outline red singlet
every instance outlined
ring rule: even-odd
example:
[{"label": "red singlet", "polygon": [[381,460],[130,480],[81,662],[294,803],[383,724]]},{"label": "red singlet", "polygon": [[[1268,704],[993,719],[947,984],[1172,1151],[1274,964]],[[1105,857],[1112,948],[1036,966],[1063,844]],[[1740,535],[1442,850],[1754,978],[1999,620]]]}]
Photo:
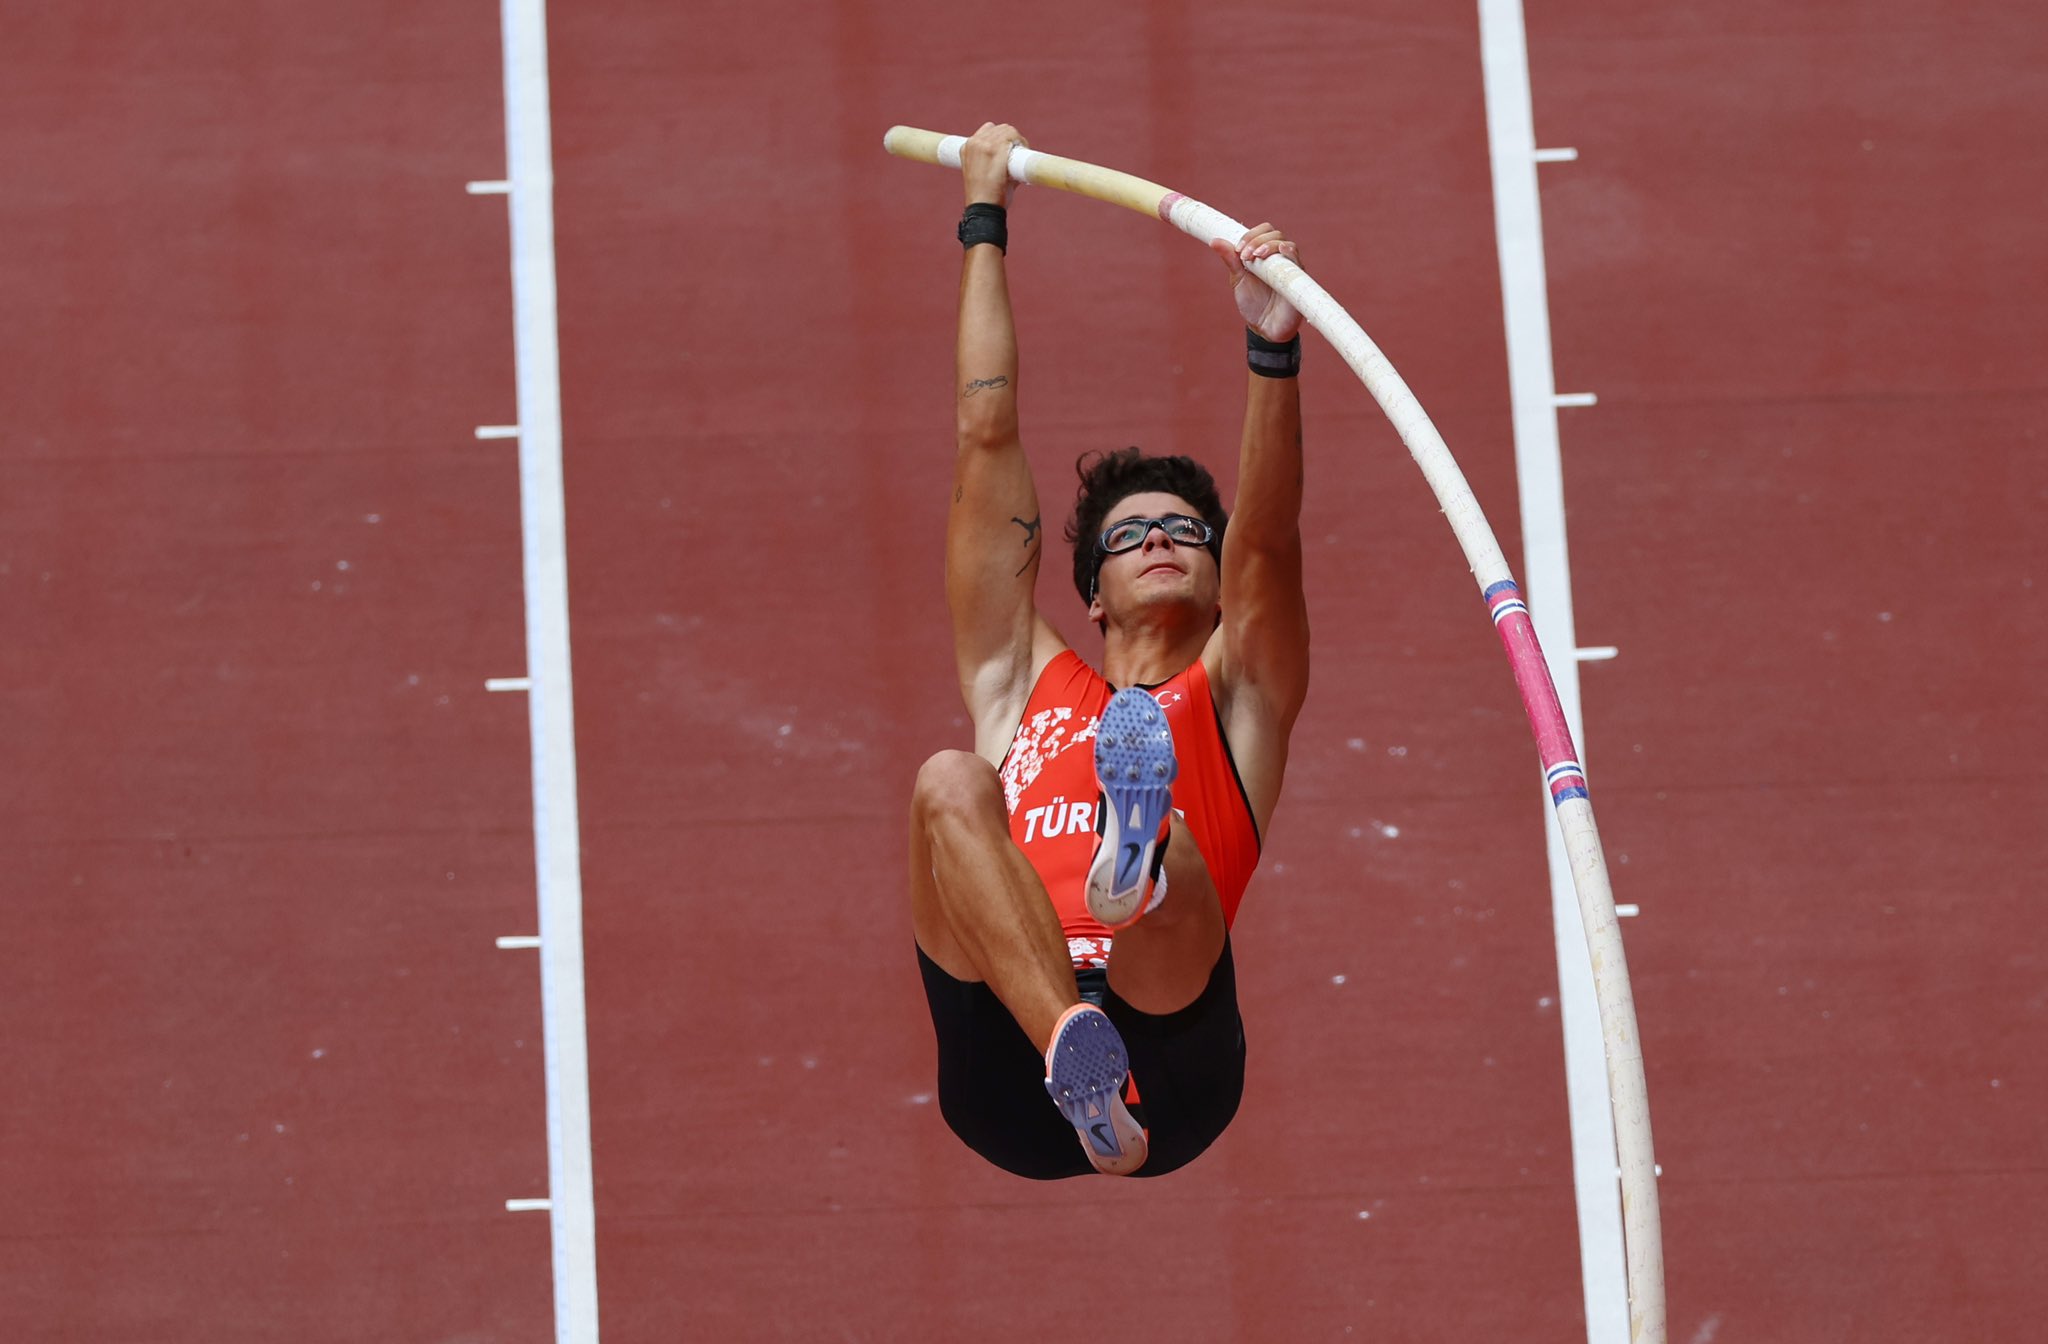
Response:
[{"label": "red singlet", "polygon": [[[1094,773],[1092,744],[1098,719],[1113,692],[1109,683],[1070,649],[1053,659],[1039,676],[999,771],[1013,837],[1045,884],[1060,919],[1075,966],[1107,966],[1112,933],[1087,912],[1084,895],[1086,873],[1095,849],[1098,788]],[[1167,713],[1179,766],[1172,801],[1184,816],[1220,897],[1228,928],[1259,857],[1260,839],[1210,692],[1206,670],[1199,659],[1181,673],[1150,690]]]}]

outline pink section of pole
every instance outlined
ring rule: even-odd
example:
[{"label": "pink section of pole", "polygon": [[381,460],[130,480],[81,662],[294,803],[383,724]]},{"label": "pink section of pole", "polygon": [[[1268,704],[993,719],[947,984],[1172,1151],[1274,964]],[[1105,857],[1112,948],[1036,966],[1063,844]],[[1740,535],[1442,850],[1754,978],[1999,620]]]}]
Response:
[{"label": "pink section of pole", "polygon": [[[1561,802],[1567,796],[1585,796],[1583,773],[1563,710],[1526,606],[1514,581],[1505,579],[1491,587],[1486,594],[1489,609],[1508,656],[1536,741],[1554,802]],[[1561,767],[1570,767],[1572,776],[1551,777]],[[1576,795],[1566,791],[1575,787]]]}]

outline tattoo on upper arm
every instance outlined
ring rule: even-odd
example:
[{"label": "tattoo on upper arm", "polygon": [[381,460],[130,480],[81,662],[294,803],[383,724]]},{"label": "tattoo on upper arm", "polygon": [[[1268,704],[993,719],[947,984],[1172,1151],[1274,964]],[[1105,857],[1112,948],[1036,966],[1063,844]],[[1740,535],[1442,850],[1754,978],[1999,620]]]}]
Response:
[{"label": "tattoo on upper arm", "polygon": [[1007,377],[1000,375],[992,378],[973,380],[967,384],[962,393],[963,399],[972,397],[984,389],[1007,387],[1008,383]]},{"label": "tattoo on upper arm", "polygon": [[1023,563],[1015,574],[1022,575],[1036,558],[1038,549],[1038,533],[1042,524],[1042,513],[1028,522],[1019,517],[1013,516],[1010,520],[1024,529],[1025,535],[1023,544],[1027,552]]}]

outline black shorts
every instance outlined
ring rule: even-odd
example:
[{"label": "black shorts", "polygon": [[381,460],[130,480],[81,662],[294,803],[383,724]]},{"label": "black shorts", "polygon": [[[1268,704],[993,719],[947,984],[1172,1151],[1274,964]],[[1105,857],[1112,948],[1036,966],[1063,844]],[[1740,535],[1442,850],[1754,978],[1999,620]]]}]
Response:
[{"label": "black shorts", "polygon": [[[955,981],[918,949],[918,958],[938,1043],[938,1098],[945,1121],[967,1145],[996,1166],[1023,1177],[1046,1180],[1091,1174],[1094,1170],[1075,1131],[1045,1093],[1043,1056],[986,983]],[[1228,938],[1203,992],[1187,1007],[1166,1016],[1142,1013],[1115,995],[1101,970],[1077,970],[1082,996],[1105,1010],[1126,1043],[1141,1100],[1130,1109],[1148,1131],[1149,1156],[1136,1176],[1161,1176],[1192,1161],[1222,1133],[1236,1113],[1242,1094],[1246,1050]]]}]

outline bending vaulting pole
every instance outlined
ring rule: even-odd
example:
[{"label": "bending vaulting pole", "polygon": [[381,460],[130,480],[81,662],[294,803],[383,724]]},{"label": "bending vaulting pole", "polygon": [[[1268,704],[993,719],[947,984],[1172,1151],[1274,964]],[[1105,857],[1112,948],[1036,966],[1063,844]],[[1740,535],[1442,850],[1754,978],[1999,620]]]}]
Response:
[{"label": "bending vaulting pole", "polygon": [[[1582,767],[1528,613],[1496,538],[1447,446],[1403,380],[1355,321],[1302,268],[1277,255],[1251,264],[1255,274],[1288,299],[1335,348],[1387,414],[1435,493],[1454,531],[1506,650],[1534,733],[1548,788],[1564,835],[1595,977],[1620,1163],[1632,1339],[1639,1344],[1667,1344],[1661,1233],[1646,1085],[1636,1019],[1612,893]],[[1019,147],[1010,154],[1009,175],[1020,182],[1053,187],[1154,216],[1204,243],[1220,238],[1236,244],[1246,227],[1205,204],[1156,184],[1115,170]],[[886,134],[884,148],[901,157],[957,168],[965,138],[897,125]]]}]

